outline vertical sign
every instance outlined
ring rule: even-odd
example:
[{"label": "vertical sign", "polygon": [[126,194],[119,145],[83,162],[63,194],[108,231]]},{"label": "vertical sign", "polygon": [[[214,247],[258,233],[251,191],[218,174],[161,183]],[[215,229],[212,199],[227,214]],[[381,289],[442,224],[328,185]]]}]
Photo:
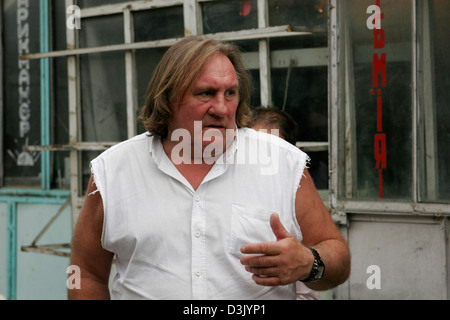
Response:
[{"label": "vertical sign", "polygon": [[381,21],[384,17],[380,7],[380,0],[376,0],[376,5],[370,5],[367,9],[366,13],[371,14],[367,20],[366,24],[368,29],[373,31],[373,47],[374,51],[372,55],[372,85],[371,94],[376,96],[376,117],[377,121],[376,132],[374,136],[374,149],[375,167],[378,171],[379,189],[379,198],[383,198],[383,171],[386,167],[386,135],[383,131],[382,120],[382,88],[386,88],[386,53],[382,52],[385,46],[385,34],[384,30],[381,26]]}]

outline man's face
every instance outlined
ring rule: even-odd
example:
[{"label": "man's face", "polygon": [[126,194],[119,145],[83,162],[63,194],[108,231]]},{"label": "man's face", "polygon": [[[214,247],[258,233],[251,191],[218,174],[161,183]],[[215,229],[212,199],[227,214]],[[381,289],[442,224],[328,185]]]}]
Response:
[{"label": "man's face", "polygon": [[208,130],[212,130],[208,133],[214,132],[214,145],[219,144],[223,147],[222,152],[231,142],[226,140],[226,129],[234,130],[236,127],[235,115],[239,101],[239,84],[236,72],[231,62],[225,55],[219,54],[215,54],[208,60],[196,82],[193,86],[191,90],[187,90],[183,97],[173,103],[173,115],[169,126],[168,139],[170,139],[173,131],[181,128],[185,129],[189,132],[192,139],[192,148],[196,143],[198,148],[201,144],[202,151],[212,142],[208,139],[199,141],[194,139],[194,123],[197,122],[196,131],[198,137],[199,129],[201,129],[201,137],[203,138]]}]

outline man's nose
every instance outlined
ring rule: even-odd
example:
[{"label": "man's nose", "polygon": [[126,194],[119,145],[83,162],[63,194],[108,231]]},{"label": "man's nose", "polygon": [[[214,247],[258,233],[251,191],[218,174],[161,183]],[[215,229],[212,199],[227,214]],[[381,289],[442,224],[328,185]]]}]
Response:
[{"label": "man's nose", "polygon": [[227,114],[228,110],[226,103],[226,99],[225,98],[224,93],[217,93],[211,101],[211,105],[208,111],[209,115],[214,115],[219,117],[223,117]]}]

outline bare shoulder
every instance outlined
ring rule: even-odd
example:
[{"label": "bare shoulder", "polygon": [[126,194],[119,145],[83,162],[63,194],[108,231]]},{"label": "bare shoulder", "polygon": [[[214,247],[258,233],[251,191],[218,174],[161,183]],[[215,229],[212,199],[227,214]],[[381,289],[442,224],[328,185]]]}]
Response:
[{"label": "bare shoulder", "polygon": [[80,266],[80,268],[101,278],[108,277],[113,255],[113,253],[106,250],[102,247],[101,240],[104,214],[103,209],[103,204],[100,192],[96,192],[96,187],[91,176],[87,193],[83,206],[80,212],[74,233],[72,247],[71,264]]},{"label": "bare shoulder", "polygon": [[85,232],[89,231],[97,234],[99,231],[101,237],[101,230],[102,232],[104,214],[103,209],[103,202],[100,193],[97,188],[94,182],[93,176],[90,177],[87,193],[84,203],[79,215],[76,227],[76,233],[82,230]]}]

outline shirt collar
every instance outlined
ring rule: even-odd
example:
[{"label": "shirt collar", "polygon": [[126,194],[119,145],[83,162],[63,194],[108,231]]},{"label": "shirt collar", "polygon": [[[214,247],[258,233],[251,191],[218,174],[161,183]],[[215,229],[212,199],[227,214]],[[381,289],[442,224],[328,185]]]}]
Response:
[{"label": "shirt collar", "polygon": [[[190,191],[192,189],[191,185],[187,181],[176,168],[165,153],[162,143],[161,137],[155,135],[151,137],[149,133],[149,151],[156,165],[160,170],[184,183]],[[233,141],[227,149],[216,161],[211,169],[203,180],[202,184],[219,176],[225,172],[230,164],[234,163],[234,159],[233,159],[237,149],[239,131],[236,127]]]}]

